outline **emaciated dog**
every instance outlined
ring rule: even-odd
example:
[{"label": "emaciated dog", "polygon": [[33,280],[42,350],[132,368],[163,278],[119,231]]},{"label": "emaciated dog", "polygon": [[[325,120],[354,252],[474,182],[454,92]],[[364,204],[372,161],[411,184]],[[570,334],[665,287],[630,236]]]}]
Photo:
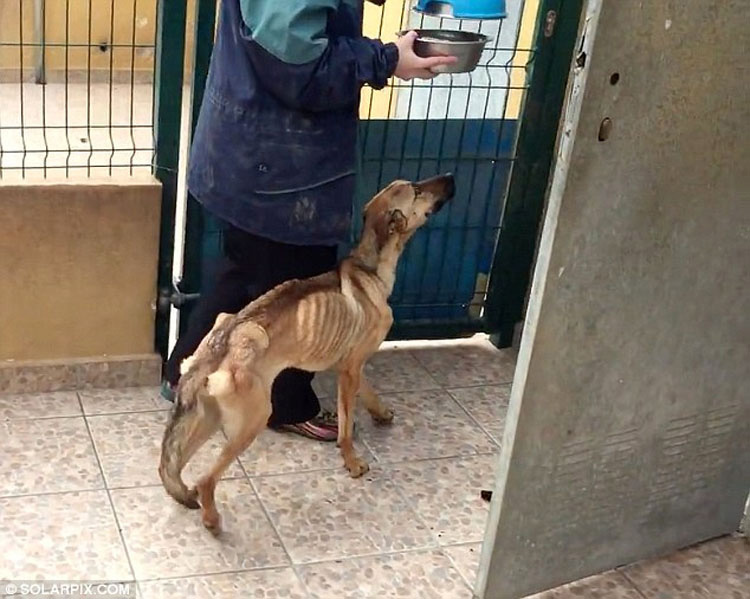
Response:
[{"label": "emaciated dog", "polygon": [[[291,366],[313,372],[333,369],[338,372],[338,442],[346,468],[354,478],[368,471],[368,464],[355,453],[352,440],[356,394],[360,394],[365,406],[375,421],[388,424],[394,417],[362,375],[364,364],[383,342],[394,320],[387,299],[392,292],[398,259],[411,236],[455,194],[454,176],[445,175],[418,182],[396,181],[377,194],[365,207],[361,242],[335,270],[310,279],[285,282],[256,300],[235,315],[222,314],[192,356],[183,361],[175,408],[165,431],[159,472],[166,491],[177,501],[190,508],[202,507],[202,521],[210,531],[219,532],[220,520],[214,501],[214,489],[223,472],[265,427],[272,410],[270,395],[271,385],[281,371]],[[191,490],[182,482],[181,473],[188,461],[222,424],[228,440],[213,468]]]}]

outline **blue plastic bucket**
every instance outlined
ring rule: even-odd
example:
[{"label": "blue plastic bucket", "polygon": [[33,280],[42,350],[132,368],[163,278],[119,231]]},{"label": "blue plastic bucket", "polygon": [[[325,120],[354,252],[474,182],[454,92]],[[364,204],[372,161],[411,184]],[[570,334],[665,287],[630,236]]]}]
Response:
[{"label": "blue plastic bucket", "polygon": [[459,19],[480,19],[484,20],[505,18],[507,16],[505,0],[418,0],[415,10],[426,14],[430,14]]}]

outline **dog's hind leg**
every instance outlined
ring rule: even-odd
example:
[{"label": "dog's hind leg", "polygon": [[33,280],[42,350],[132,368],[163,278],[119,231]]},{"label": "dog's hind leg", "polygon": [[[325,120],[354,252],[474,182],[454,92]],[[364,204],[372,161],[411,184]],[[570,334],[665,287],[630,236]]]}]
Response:
[{"label": "dog's hind leg", "polygon": [[361,376],[359,391],[364,405],[375,423],[380,424],[389,424],[392,422],[394,415],[392,410],[384,404],[383,404],[375,390],[363,374]]},{"label": "dog's hind leg", "polygon": [[356,454],[353,444],[354,413],[356,404],[356,398],[360,385],[362,365],[351,368],[344,368],[339,372],[338,383],[338,444],[346,467],[352,477],[357,478],[369,470],[367,462]]},{"label": "dog's hind leg", "polygon": [[226,469],[252,442],[265,427],[271,414],[270,390],[261,385],[260,381],[255,381],[246,394],[220,398],[219,403],[223,425],[228,438],[227,442],[209,473],[201,478],[195,487],[202,510],[202,521],[205,527],[215,534],[220,533],[220,517],[216,507],[214,493],[217,483]]},{"label": "dog's hind leg", "polygon": [[219,422],[219,415],[214,399],[205,399],[187,407],[178,400],[164,434],[159,472],[160,477],[166,490],[175,500],[189,508],[194,509],[200,507],[197,501],[197,493],[193,490],[188,490],[181,477],[181,473],[185,466],[198,449],[205,443],[218,428]]}]

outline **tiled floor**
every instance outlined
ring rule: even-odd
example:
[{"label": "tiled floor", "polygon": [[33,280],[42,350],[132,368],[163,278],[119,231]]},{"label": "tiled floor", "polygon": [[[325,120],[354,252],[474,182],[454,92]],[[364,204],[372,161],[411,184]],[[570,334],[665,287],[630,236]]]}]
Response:
[{"label": "tiled floor", "polygon": [[[357,599],[395,597],[409,599],[470,599],[488,510],[478,493],[492,484],[493,459],[500,446],[513,366],[512,354],[495,351],[481,339],[423,347],[391,348],[378,354],[368,367],[368,376],[397,414],[392,427],[374,427],[366,417],[359,418],[357,443],[372,469],[362,480],[351,480],[343,470],[335,447],[268,431],[229,470],[217,493],[225,531],[217,540],[202,528],[197,512],[185,510],[167,498],[155,475],[160,441],[168,406],[154,388],[0,397],[0,578],[137,580],[141,599],[170,598],[224,599],[232,598]],[[645,599],[750,599],[750,548],[744,538],[730,538],[696,547],[663,560],[636,565],[582,581],[540,595],[546,599],[580,598]],[[196,457],[185,478],[195,478],[217,451],[222,438],[217,438]],[[317,382],[322,394],[330,395],[332,380],[324,375]]]}]

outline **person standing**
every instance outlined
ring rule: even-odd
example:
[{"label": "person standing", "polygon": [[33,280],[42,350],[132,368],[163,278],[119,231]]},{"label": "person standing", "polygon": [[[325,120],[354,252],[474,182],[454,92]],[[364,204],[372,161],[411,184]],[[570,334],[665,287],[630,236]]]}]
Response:
[{"label": "person standing", "polygon": [[[181,362],[194,352],[221,312],[236,313],[248,303],[287,279],[312,277],[334,268],[337,260],[337,245],[348,238],[355,185],[356,146],[360,90],[365,85],[381,90],[392,75],[404,79],[434,77],[433,67],[452,62],[452,58],[420,58],[413,52],[414,31],[389,44],[362,36],[363,0],[222,0],[216,40],[190,158],[187,186],[192,194],[222,225],[223,256],[213,285],[200,296],[184,334],[180,336],[165,366],[165,396],[173,397]],[[311,385],[314,374],[295,369],[283,371],[273,385],[271,427],[326,441],[337,439],[337,424],[334,415],[321,414],[319,401]]]}]

